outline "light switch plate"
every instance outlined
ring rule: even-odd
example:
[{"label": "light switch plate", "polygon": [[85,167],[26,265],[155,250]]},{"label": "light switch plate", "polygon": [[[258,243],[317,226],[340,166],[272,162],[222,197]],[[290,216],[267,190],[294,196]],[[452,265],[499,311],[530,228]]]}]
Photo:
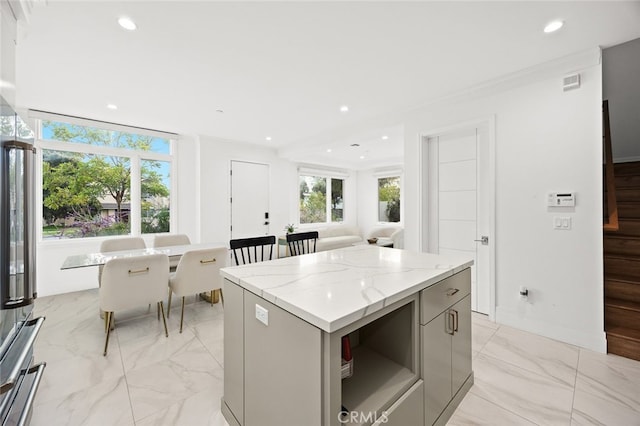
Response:
[{"label": "light switch plate", "polygon": [[255,306],[255,313],[256,319],[261,322],[265,325],[268,326],[268,310],[257,303]]},{"label": "light switch plate", "polygon": [[572,226],[572,218],[570,217],[561,217],[557,216],[552,219],[554,219],[553,228],[556,230],[571,230]]}]

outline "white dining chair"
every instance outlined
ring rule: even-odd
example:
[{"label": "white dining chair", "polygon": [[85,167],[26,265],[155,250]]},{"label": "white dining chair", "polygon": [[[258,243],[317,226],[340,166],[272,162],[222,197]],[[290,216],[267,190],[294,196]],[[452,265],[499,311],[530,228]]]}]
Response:
[{"label": "white dining chair", "polygon": [[106,337],[103,356],[106,356],[107,352],[112,323],[115,311],[130,309],[146,304],[157,303],[158,319],[162,316],[166,338],[168,333],[164,310],[163,301],[166,295],[169,274],[168,257],[163,253],[125,258],[111,259],[104,266],[102,278],[102,284],[99,291],[100,299],[100,307],[105,313],[105,325]]},{"label": "white dining chair", "polygon": [[[100,253],[105,253],[110,252],[127,250],[144,249],[147,247],[144,241],[141,237],[125,237],[123,238],[112,238],[102,241],[100,245]],[[100,266],[98,272],[98,282],[101,286],[101,278],[103,271],[104,266]]]},{"label": "white dining chair", "polygon": [[[189,237],[185,234],[159,234],[154,237],[153,243],[153,247],[156,248],[171,246],[184,245],[190,245],[191,243]],[[180,258],[179,256],[169,257],[170,267],[170,271],[175,271]]]},{"label": "white dining chair", "polygon": [[187,245],[191,244],[189,237],[185,234],[159,234],[154,237],[153,244],[153,248],[161,247],[181,245]]},{"label": "white dining chair", "polygon": [[168,315],[170,315],[171,303],[173,293],[182,298],[182,306],[180,324],[180,333],[182,333],[183,327],[185,296],[202,292],[211,291],[211,303],[214,304],[214,291],[222,288],[220,272],[219,271],[221,267],[225,267],[228,252],[226,248],[216,248],[214,249],[203,249],[188,251],[184,253],[179,262],[175,273],[170,275],[169,282],[169,289]]},{"label": "white dining chair", "polygon": [[[124,237],[120,238],[110,238],[101,242],[100,247],[100,253],[105,253],[117,251],[141,249],[145,249],[146,245],[144,241],[141,237]],[[102,284],[102,277],[104,265],[100,265],[98,269],[98,282],[99,288]],[[104,318],[104,313],[100,309],[100,318]]]}]

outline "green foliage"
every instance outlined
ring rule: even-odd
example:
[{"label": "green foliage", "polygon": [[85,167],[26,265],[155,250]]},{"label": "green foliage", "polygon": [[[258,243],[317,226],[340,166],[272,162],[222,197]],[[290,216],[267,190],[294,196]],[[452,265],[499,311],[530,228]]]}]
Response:
[{"label": "green foliage", "polygon": [[[387,178],[380,178],[378,181],[379,186],[378,191],[379,202],[386,202],[386,214],[388,222],[400,222],[400,181],[399,177],[391,177]],[[380,218],[381,221],[384,218]]]},{"label": "green foliage", "polygon": [[[156,233],[169,232],[170,228],[170,212],[168,208],[164,208],[157,211],[143,211],[143,219],[141,226],[142,226],[142,233]],[[149,212],[151,217],[144,217],[145,216],[149,216]]]},{"label": "green foliage", "polygon": [[[50,222],[71,216],[86,225],[86,229],[82,231],[82,236],[109,235],[127,233],[129,228],[127,212],[123,210],[123,204],[130,202],[131,188],[131,165],[128,157],[112,156],[102,156],[67,152],[45,151],[43,165],[43,192],[44,218]],[[133,149],[140,151],[151,151],[153,137],[54,122],[44,122],[43,126],[51,131],[53,139],[98,146]],[[169,195],[169,190],[163,182],[163,176],[158,171],[161,161],[141,161],[141,193],[143,201],[153,197],[165,197]],[[92,219],[102,208],[100,199],[112,198],[116,206],[115,223],[106,223],[98,218]],[[149,225],[153,228],[168,231],[168,210],[154,212],[154,218]],[[156,208],[150,200],[143,202],[143,209]]]},{"label": "green foliage", "polygon": [[312,192],[305,198],[300,200],[300,223],[313,223],[326,222],[326,193]]}]

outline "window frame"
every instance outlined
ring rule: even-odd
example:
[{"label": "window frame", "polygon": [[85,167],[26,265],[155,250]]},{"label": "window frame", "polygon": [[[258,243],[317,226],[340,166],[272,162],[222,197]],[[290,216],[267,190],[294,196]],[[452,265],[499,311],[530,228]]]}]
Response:
[{"label": "window frame", "polygon": [[[346,221],[346,201],[345,192],[347,177],[338,173],[334,174],[317,170],[298,170],[297,181],[298,189],[300,184],[300,178],[303,176],[307,176],[321,178],[328,180],[325,184],[326,191],[325,195],[326,199],[325,212],[326,221],[322,222],[301,223],[301,217],[300,200],[299,190],[296,191],[297,195],[297,221],[301,228],[317,226],[318,225],[335,225],[344,224]],[[342,180],[342,191],[343,213],[342,220],[338,222],[332,220],[332,208],[331,204],[332,188],[330,179]]]},{"label": "window frame", "polygon": [[[140,237],[156,235],[156,233],[142,233],[141,162],[145,160],[169,162],[170,166],[169,210],[170,214],[169,233],[176,231],[178,221],[177,214],[178,197],[176,144],[178,135],[108,123],[98,122],[91,120],[46,113],[35,117],[34,144],[36,151],[35,183],[36,225],[36,238],[39,243],[49,244],[64,241],[82,241],[130,236]],[[125,157],[130,160],[130,212],[129,216],[130,232],[122,235],[59,239],[43,239],[43,150],[51,150],[84,154]],[[141,135],[163,138],[169,140],[169,154],[123,148],[108,147],[83,143],[44,139],[42,135],[42,121],[53,121],[80,126],[95,127],[111,131],[118,131]]]},{"label": "window frame", "polygon": [[[403,226],[404,218],[404,207],[403,203],[404,199],[404,190],[403,173],[400,171],[391,171],[386,173],[378,173],[374,175],[376,184],[376,222],[380,225],[399,226]],[[400,190],[400,217],[398,222],[382,221],[380,219],[379,209],[380,203],[380,186],[379,180],[388,178],[398,178]]]}]

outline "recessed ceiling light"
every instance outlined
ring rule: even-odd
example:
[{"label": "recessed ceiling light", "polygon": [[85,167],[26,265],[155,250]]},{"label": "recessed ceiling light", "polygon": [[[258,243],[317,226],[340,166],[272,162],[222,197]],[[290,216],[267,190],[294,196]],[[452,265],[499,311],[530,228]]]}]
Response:
[{"label": "recessed ceiling light", "polygon": [[118,20],[119,25],[123,28],[130,31],[133,31],[137,29],[137,25],[136,24],[131,18],[124,16],[125,17],[120,17]]},{"label": "recessed ceiling light", "polygon": [[117,105],[113,104],[109,104],[108,103],[107,108],[112,110],[116,110],[118,109]]},{"label": "recessed ceiling light", "polygon": [[366,157],[363,155],[359,157],[361,158],[359,159],[363,159]]},{"label": "recessed ceiling light", "polygon": [[340,107],[340,112],[345,113],[349,111],[349,107],[346,105],[344,105]]},{"label": "recessed ceiling light", "polygon": [[268,135],[265,139],[267,140],[265,141],[270,141],[273,139],[269,136]]},{"label": "recessed ceiling light", "polygon": [[382,140],[387,140],[390,138],[386,135],[383,135],[382,138]]},{"label": "recessed ceiling light", "polygon": [[330,148],[326,150],[327,153],[331,153],[332,152],[332,148],[331,150]]},{"label": "recessed ceiling light", "polygon": [[556,20],[549,23],[545,26],[544,31],[546,33],[550,33],[554,32],[558,30],[563,26],[564,22],[561,20]]}]

